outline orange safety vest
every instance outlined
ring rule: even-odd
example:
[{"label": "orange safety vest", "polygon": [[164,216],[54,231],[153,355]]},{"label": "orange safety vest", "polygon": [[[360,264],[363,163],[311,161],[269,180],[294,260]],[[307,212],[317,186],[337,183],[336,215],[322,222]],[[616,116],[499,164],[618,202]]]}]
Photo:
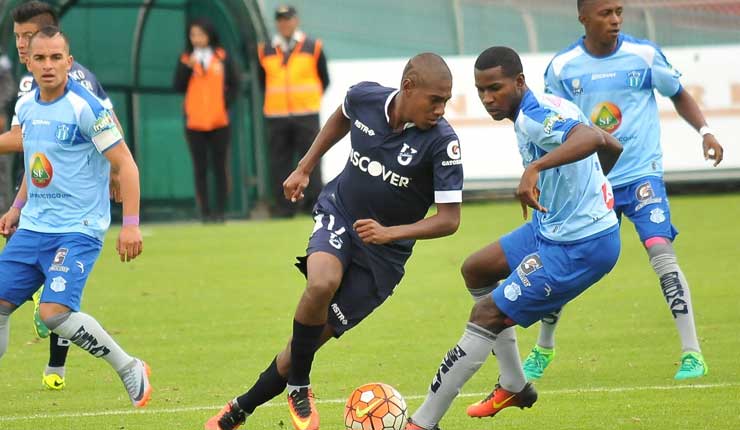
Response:
[{"label": "orange safety vest", "polygon": [[[215,49],[208,68],[204,70],[201,64],[196,63],[192,70],[192,74],[187,87],[184,102],[184,107],[186,119],[186,127],[191,130],[200,131],[210,131],[228,126],[229,120],[225,99],[225,66],[226,52],[221,48]],[[181,57],[181,61],[187,65],[189,61],[190,54],[185,53]]]},{"label": "orange safety vest", "polygon": [[281,48],[261,43],[258,48],[260,62],[265,72],[265,83],[264,114],[268,117],[277,117],[295,115],[315,114],[319,112],[323,89],[317,66],[321,50],[321,41],[306,38],[297,43],[286,62]]}]

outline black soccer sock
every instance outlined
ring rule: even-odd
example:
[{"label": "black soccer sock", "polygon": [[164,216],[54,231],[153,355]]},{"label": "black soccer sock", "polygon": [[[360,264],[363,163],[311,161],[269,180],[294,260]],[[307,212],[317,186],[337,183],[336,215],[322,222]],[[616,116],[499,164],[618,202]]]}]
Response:
[{"label": "black soccer sock", "polygon": [[310,384],[310,373],[314,357],[324,326],[325,325],[311,326],[305,325],[295,320],[293,321],[293,335],[291,343],[291,368],[288,380],[288,385],[297,386],[306,386]]},{"label": "black soccer sock", "polygon": [[252,387],[244,394],[236,398],[239,407],[247,413],[252,414],[257,407],[269,401],[283,392],[288,381],[278,373],[276,359],[276,357],[264,372],[261,373],[258,379]]},{"label": "black soccer sock", "polygon": [[70,342],[66,339],[62,338],[60,343],[60,338],[57,334],[52,332],[50,335],[50,339],[49,352],[50,352],[48,366],[51,367],[64,367],[70,346]]}]

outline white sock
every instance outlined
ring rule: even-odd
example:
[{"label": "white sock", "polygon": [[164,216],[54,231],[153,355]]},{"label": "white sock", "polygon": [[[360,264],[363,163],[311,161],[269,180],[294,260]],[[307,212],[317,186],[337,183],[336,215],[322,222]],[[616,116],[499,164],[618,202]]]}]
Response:
[{"label": "white sock", "polygon": [[47,365],[44,371],[44,375],[56,374],[62,378],[66,377],[65,376],[65,367],[51,367]]},{"label": "white sock", "polygon": [[561,315],[562,313],[562,309],[560,310],[549,314],[541,319],[541,323],[537,345],[543,348],[554,349],[555,345],[555,331]]},{"label": "white sock", "polygon": [[102,358],[106,361],[118,372],[133,360],[113,339],[93,317],[81,312],[71,312],[61,314],[44,321],[51,330],[58,335],[65,338],[97,358]]},{"label": "white sock", "polygon": [[0,306],[0,359],[7,350],[9,339],[9,318],[12,311],[10,308],[4,306]]},{"label": "white sock", "polygon": [[412,419],[414,423],[426,429],[430,429],[437,425],[446,412],[464,384],[475,374],[485,361],[493,347],[496,335],[483,328],[472,323],[468,323],[462,337],[456,346],[449,351],[444,358],[430,386],[426,399],[419,409],[414,413]]},{"label": "white sock", "polygon": [[498,333],[493,347],[499,366],[499,383],[501,387],[510,392],[515,393],[521,392],[527,382],[523,372],[517,342],[515,327],[510,327]]}]

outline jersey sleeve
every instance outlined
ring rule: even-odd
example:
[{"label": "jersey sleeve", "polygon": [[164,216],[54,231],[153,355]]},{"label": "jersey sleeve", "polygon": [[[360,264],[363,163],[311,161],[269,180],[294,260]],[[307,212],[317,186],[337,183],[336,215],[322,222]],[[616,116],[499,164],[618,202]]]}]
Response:
[{"label": "jersey sleeve", "polygon": [[541,107],[534,113],[525,117],[524,124],[526,133],[534,144],[548,152],[556,148],[565,141],[569,132],[577,125],[583,123],[580,119],[567,116],[567,114]]},{"label": "jersey sleeve", "polygon": [[435,152],[433,158],[433,175],[434,197],[435,203],[462,203],[463,174],[462,156],[458,137],[453,135],[451,138],[444,139]]},{"label": "jersey sleeve", "polygon": [[[27,94],[35,88],[35,82],[32,75],[29,73],[25,73],[21,78],[19,82],[18,89],[18,102],[25,95]],[[11,126],[16,126],[21,124],[18,118],[15,112],[11,121]]]},{"label": "jersey sleeve", "polygon": [[681,73],[670,64],[660,49],[656,47],[656,55],[652,67],[652,78],[653,88],[657,90],[660,94],[667,97],[671,97],[675,95],[680,91],[681,87],[680,79]]},{"label": "jersey sleeve", "polygon": [[349,119],[352,116],[354,116],[354,106],[363,100],[368,93],[370,93],[373,87],[378,87],[378,84],[371,82],[364,81],[351,86],[348,90],[345,96],[342,106],[342,111],[345,117]]},{"label": "jersey sleeve", "polygon": [[91,140],[99,152],[103,153],[117,144],[122,141],[122,137],[116,125],[110,110],[104,108],[100,109],[95,109],[87,107],[81,111],[79,123],[83,135]]},{"label": "jersey sleeve", "polygon": [[100,82],[95,79],[95,83],[94,88],[92,92],[100,99],[103,106],[105,108],[112,111],[113,110],[113,106],[112,102],[105,91]]},{"label": "jersey sleeve", "polygon": [[545,72],[544,77],[544,81],[545,85],[544,92],[548,94],[552,94],[562,98],[568,99],[568,95],[561,81],[554,71],[552,61],[548,66]]}]

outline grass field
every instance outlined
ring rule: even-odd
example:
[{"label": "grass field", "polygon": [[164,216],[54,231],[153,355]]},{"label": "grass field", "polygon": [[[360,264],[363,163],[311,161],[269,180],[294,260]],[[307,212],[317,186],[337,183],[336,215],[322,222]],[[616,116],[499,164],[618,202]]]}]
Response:
[{"label": "grass field", "polygon": [[[67,388],[60,393],[43,390],[39,379],[47,358],[48,343],[34,338],[31,325],[32,306],[24,306],[13,315],[9,350],[0,362],[0,429],[202,429],[203,423],[229,399],[247,389],[289,337],[292,314],[305,281],[292,266],[293,257],[303,252],[314,221],[307,217],[288,221],[232,222],[224,226],[178,225],[144,225],[145,253],[130,265],[119,264],[113,250],[117,231],[112,231],[86,289],[83,308],[98,319],[130,353],[146,359],[152,367],[153,399],[145,411],[134,411],[117,376],[104,361],[91,358],[73,346],[67,366]],[[467,419],[463,408],[489,391],[498,376],[494,358],[471,380],[440,425],[444,430],[471,429],[739,429],[740,423],[740,303],[738,299],[740,195],[672,198],[674,222],[682,232],[675,245],[684,271],[691,285],[699,334],[710,369],[709,375],[693,382],[673,381],[680,353],[677,334],[657,282],[630,223],[625,224],[620,262],[610,275],[567,307],[558,334],[558,356],[537,386],[541,397],[533,409],[505,411],[492,420]],[[466,204],[460,231],[451,238],[419,242],[396,294],[370,318],[339,341],[332,341],[317,354],[312,377],[324,429],[342,429],[343,401],[357,385],[377,380],[389,383],[405,395],[412,411],[419,405],[443,354],[460,338],[472,301],[463,288],[458,267],[468,254],[520,224],[520,208],[514,203]],[[250,417],[247,430],[291,428],[282,396]],[[517,332],[523,356],[533,344],[538,326]]]}]

